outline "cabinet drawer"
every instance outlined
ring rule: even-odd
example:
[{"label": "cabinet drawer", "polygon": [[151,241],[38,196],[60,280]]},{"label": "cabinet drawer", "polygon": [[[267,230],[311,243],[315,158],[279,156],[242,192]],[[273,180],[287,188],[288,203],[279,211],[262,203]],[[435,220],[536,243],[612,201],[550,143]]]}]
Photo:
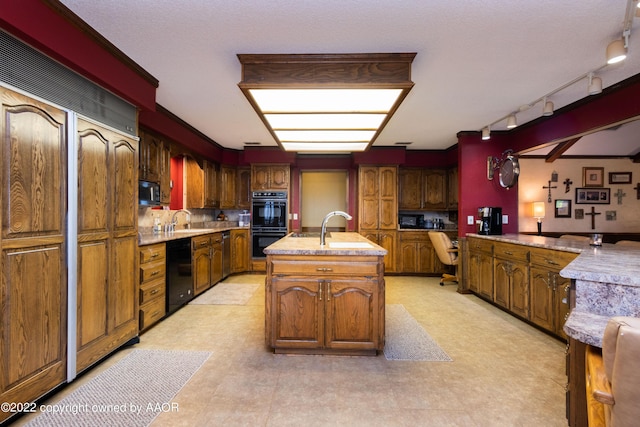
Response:
[{"label": "cabinet drawer", "polygon": [[541,266],[562,269],[569,263],[575,259],[579,255],[575,253],[538,248],[531,248],[530,250],[531,264],[535,264]]},{"label": "cabinet drawer", "polygon": [[140,283],[141,285],[146,282],[161,278],[164,282],[165,274],[165,265],[164,261],[159,261],[140,265]]},{"label": "cabinet drawer", "polygon": [[349,262],[324,261],[320,259],[308,259],[303,261],[284,259],[273,259],[271,263],[272,271],[272,275],[346,275],[353,276],[357,275],[374,276],[378,275],[378,264],[377,260],[356,260]]},{"label": "cabinet drawer", "polygon": [[416,242],[420,243],[425,242],[432,243],[428,235],[428,232],[399,232],[401,243],[410,242]]},{"label": "cabinet drawer", "polygon": [[207,235],[205,236],[200,236],[192,237],[191,241],[192,249],[195,250],[210,246],[211,236],[212,235]]},{"label": "cabinet drawer", "polygon": [[511,244],[505,243],[496,243],[494,246],[494,256],[499,257],[510,260],[527,261],[529,260],[530,247],[522,245]]},{"label": "cabinet drawer", "polygon": [[477,238],[468,238],[468,242],[469,250],[475,251],[479,251],[483,252],[492,253],[493,249],[494,242],[490,240],[481,239]]},{"label": "cabinet drawer", "polygon": [[141,330],[144,330],[164,317],[165,313],[165,298],[158,298],[153,300],[147,304],[140,306],[140,315],[139,322]]},{"label": "cabinet drawer", "polygon": [[140,297],[139,304],[141,305],[151,301],[156,298],[161,298],[164,302],[165,290],[165,283],[163,279],[158,279],[140,286]]},{"label": "cabinet drawer", "polygon": [[165,243],[145,246],[139,247],[140,263],[141,264],[165,259]]}]

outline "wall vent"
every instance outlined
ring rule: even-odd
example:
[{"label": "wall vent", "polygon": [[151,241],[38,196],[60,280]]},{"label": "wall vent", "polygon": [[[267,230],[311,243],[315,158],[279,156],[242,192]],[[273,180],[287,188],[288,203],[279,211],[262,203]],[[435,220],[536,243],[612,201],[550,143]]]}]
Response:
[{"label": "wall vent", "polygon": [[61,64],[4,32],[0,30],[0,81],[66,108],[131,135],[137,135],[137,114],[135,106],[88,80]]}]

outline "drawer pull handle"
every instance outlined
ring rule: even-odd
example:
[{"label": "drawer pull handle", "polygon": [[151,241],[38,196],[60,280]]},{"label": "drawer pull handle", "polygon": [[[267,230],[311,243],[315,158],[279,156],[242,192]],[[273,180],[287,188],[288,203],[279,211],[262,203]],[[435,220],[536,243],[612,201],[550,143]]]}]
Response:
[{"label": "drawer pull handle", "polygon": [[153,295],[157,294],[159,292],[158,289],[154,289],[152,290],[151,290],[150,294]]},{"label": "drawer pull handle", "polygon": [[150,275],[152,276],[155,276],[161,273],[159,272],[161,271],[157,270],[152,272],[151,273]]},{"label": "drawer pull handle", "polygon": [[333,271],[332,268],[323,267],[319,267],[315,270],[322,272],[329,272]]},{"label": "drawer pull handle", "polygon": [[155,253],[151,255],[150,258],[156,258],[161,254],[157,253]]},{"label": "drawer pull handle", "polygon": [[156,311],[152,313],[151,317],[154,318],[160,314],[160,312],[158,311]]},{"label": "drawer pull handle", "polygon": [[327,301],[331,300],[330,299],[331,291],[331,281],[327,281]]},{"label": "drawer pull handle", "polygon": [[548,259],[546,259],[546,262],[549,264],[554,265],[558,265],[560,264],[552,260]]},{"label": "drawer pull handle", "polygon": [[323,282],[321,281],[319,281],[319,301],[322,301],[322,286]]},{"label": "drawer pull handle", "polygon": [[504,251],[505,254],[510,256],[513,255],[513,252],[508,251]]}]

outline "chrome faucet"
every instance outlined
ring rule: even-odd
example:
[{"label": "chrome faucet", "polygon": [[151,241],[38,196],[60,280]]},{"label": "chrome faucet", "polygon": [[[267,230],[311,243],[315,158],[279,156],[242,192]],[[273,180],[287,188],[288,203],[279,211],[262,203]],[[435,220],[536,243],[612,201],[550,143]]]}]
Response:
[{"label": "chrome faucet", "polygon": [[351,220],[352,216],[345,212],[341,211],[332,211],[325,216],[322,222],[320,238],[320,245],[322,246],[326,245],[325,244],[326,224],[331,217],[339,215],[347,219],[347,220]]},{"label": "chrome faucet", "polygon": [[170,225],[171,229],[171,231],[175,231],[175,227],[177,224],[177,220],[176,218],[178,213],[183,212],[186,214],[186,218],[187,224],[186,228],[189,229],[191,228],[191,213],[189,210],[183,209],[182,209],[175,211],[172,217]]}]

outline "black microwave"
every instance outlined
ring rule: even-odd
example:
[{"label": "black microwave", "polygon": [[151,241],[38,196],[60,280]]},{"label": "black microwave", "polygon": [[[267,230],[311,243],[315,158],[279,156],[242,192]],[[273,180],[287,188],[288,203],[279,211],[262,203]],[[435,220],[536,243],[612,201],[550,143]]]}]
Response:
[{"label": "black microwave", "polygon": [[139,181],[139,205],[148,206],[156,206],[160,205],[160,187],[158,183],[146,181]]},{"label": "black microwave", "polygon": [[400,228],[415,229],[421,229],[425,228],[425,223],[423,215],[413,214],[401,214],[399,217],[399,224]]}]

